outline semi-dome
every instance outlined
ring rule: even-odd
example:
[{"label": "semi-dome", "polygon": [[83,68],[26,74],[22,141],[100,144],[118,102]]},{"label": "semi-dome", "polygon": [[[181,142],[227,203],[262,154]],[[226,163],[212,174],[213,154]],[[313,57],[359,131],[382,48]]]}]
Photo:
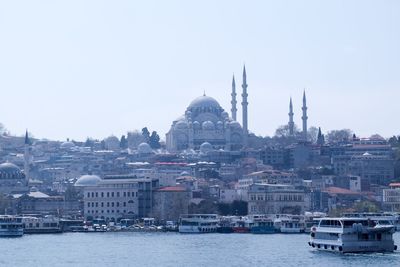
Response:
[{"label": "semi-dome", "polygon": [[232,121],[231,123],[230,121],[230,127],[235,128],[233,129],[241,128],[241,127],[240,123],[236,121]]},{"label": "semi-dome", "polygon": [[24,178],[24,174],[19,167],[12,163],[7,162],[5,163],[0,164],[0,179],[22,179]]},{"label": "semi-dome", "polygon": [[187,129],[188,127],[188,123],[186,121],[182,120],[179,121],[175,124],[175,128],[178,129]]},{"label": "semi-dome", "polygon": [[137,148],[139,154],[147,154],[152,153],[152,149],[149,144],[145,143],[141,143],[140,145],[139,143],[138,150]]},{"label": "semi-dome", "polygon": [[200,152],[203,154],[205,154],[213,150],[213,149],[212,145],[209,142],[205,142],[201,144],[200,147]]},{"label": "semi-dome", "polygon": [[215,128],[215,126],[213,122],[209,121],[205,121],[204,123],[203,121],[202,128],[205,130],[214,130]]},{"label": "semi-dome", "polygon": [[102,179],[98,176],[96,175],[83,175],[76,181],[74,185],[78,187],[91,186],[96,186],[101,180]]},{"label": "semi-dome", "polygon": [[201,128],[201,126],[199,122],[198,121],[194,121],[193,124],[193,128],[196,129],[196,130]]},{"label": "semi-dome", "polygon": [[205,95],[198,97],[191,102],[188,108],[188,109],[197,108],[221,108],[221,107],[217,101],[213,98]]}]

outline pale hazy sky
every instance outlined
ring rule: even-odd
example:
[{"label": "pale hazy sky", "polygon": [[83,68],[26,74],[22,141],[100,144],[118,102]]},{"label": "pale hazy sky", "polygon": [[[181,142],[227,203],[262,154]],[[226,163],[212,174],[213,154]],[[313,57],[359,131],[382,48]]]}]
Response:
[{"label": "pale hazy sky", "polygon": [[249,129],[258,135],[272,135],[277,127],[288,122],[288,98],[293,97],[296,123],[301,126],[301,93],[306,87],[309,109],[309,126],[322,126],[323,131],[348,128],[363,136],[379,133],[385,136],[400,134],[400,1],[319,1],[214,1],[81,1],[4,1],[0,1],[0,121],[14,134],[22,135],[26,127],[37,137],[63,140],[69,138],[83,140],[88,136],[103,138],[112,134],[120,136],[128,131],[148,126],[152,130],[158,130],[163,139],[174,118],[183,114],[190,101],[205,92],[218,100],[225,110],[229,111],[232,73],[236,74],[238,88],[241,83],[242,64],[246,63],[249,88]]}]

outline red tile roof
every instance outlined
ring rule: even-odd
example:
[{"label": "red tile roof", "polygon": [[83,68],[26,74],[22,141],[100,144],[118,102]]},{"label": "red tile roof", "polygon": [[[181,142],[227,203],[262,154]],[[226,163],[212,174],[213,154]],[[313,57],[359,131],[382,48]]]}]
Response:
[{"label": "red tile roof", "polygon": [[359,192],[355,192],[350,190],[338,187],[329,187],[325,188],[324,192],[326,192],[330,194],[343,194],[356,195],[360,194]]},{"label": "red tile roof", "polygon": [[178,186],[166,186],[168,187],[163,187],[157,190],[157,191],[164,192],[182,192],[186,191],[186,189],[182,187]]}]

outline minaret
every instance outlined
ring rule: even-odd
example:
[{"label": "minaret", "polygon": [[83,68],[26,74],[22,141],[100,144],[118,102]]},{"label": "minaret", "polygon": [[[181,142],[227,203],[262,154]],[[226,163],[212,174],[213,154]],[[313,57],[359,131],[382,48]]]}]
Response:
[{"label": "minaret", "polygon": [[303,112],[302,118],[303,132],[302,130],[303,136],[304,141],[307,141],[307,119],[308,119],[307,115],[307,111],[306,96],[305,91],[304,89],[303,96],[303,101],[302,114]]},{"label": "minaret", "polygon": [[293,109],[292,98],[290,98],[289,111],[288,116],[289,114],[289,121],[288,125],[289,129],[289,134],[290,136],[294,136],[294,124],[293,115],[294,117]]},{"label": "minaret", "polygon": [[29,173],[29,169],[30,151],[30,142],[28,134],[28,130],[26,130],[24,146],[24,168],[25,178],[28,185],[30,177]]},{"label": "minaret", "polygon": [[243,73],[243,79],[242,90],[243,88],[242,95],[242,115],[244,135],[244,141],[245,146],[247,146],[248,128],[248,114],[247,109],[248,105],[247,98],[248,97],[247,90],[248,84],[247,86],[247,82],[246,69],[244,64]]},{"label": "minaret", "polygon": [[232,95],[231,106],[232,104],[231,110],[232,118],[235,122],[237,119],[237,110],[236,103],[237,105],[236,96],[236,91],[235,78],[233,74],[232,85],[232,90],[231,97]]}]

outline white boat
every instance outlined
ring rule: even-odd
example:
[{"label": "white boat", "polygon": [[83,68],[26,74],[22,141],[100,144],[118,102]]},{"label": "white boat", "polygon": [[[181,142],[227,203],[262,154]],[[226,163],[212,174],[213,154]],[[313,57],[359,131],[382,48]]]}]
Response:
[{"label": "white boat", "polygon": [[187,215],[181,215],[180,218],[179,222],[179,226],[178,228],[180,233],[215,233],[217,230],[217,228],[219,221],[218,215],[214,214],[189,214]]},{"label": "white boat", "polygon": [[47,215],[43,217],[28,216],[24,216],[20,217],[24,228],[24,233],[29,234],[55,233],[60,233],[62,232],[59,218],[51,215]]},{"label": "white boat", "polygon": [[24,233],[23,225],[20,218],[14,216],[6,215],[0,215],[0,237],[19,237],[23,235]]},{"label": "white boat", "polygon": [[305,221],[304,216],[298,215],[285,215],[287,214],[280,215],[278,214],[274,220],[274,224],[277,229],[282,233],[304,233],[305,231]]},{"label": "white boat", "polygon": [[395,230],[393,225],[383,225],[367,218],[351,218],[341,217],[339,218],[325,218],[317,219],[317,224],[311,228],[311,237],[308,244],[313,247],[318,249],[325,250],[336,251],[344,253],[373,252],[392,252],[397,249],[392,237]]}]

